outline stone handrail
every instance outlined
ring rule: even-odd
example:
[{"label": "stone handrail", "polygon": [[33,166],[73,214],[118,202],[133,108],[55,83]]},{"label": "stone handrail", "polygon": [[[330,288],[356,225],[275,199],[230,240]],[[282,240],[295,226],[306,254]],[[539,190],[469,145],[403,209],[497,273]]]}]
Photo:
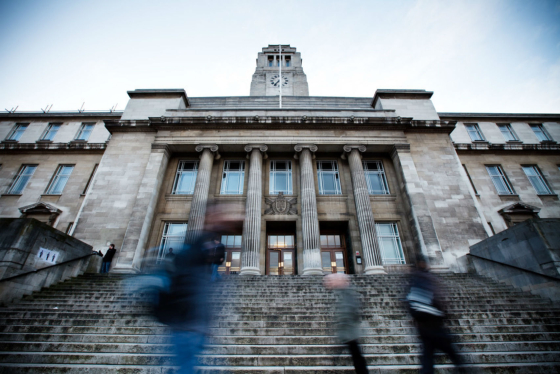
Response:
[{"label": "stone handrail", "polygon": [[501,265],[515,269],[524,272],[532,274],[556,281],[560,281],[560,278],[540,273],[527,269],[522,268],[512,265],[494,260],[490,259],[470,253],[468,253],[467,256],[471,256],[480,259],[495,263]]},{"label": "stone handrail", "polygon": [[92,256],[98,256],[97,251],[87,255],[79,257],[39,269],[20,274],[5,278],[0,280],[0,304],[5,305],[26,295],[30,294],[43,288],[79,275],[87,271],[91,261],[90,260]]}]

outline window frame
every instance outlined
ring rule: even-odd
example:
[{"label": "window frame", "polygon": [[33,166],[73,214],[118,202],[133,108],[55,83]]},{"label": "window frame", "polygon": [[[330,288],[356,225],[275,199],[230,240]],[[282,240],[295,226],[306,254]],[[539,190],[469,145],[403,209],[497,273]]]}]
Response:
[{"label": "window frame", "polygon": [[[517,195],[505,171],[501,165],[490,164],[492,165],[485,165],[485,166],[495,188],[499,195],[508,196],[513,195]],[[497,184],[496,183],[494,178],[499,178],[500,178],[509,192],[510,193],[505,193],[501,192]],[[493,168],[494,166],[500,174],[498,175],[491,174],[491,173],[489,168]]]},{"label": "window frame", "polygon": [[[222,171],[222,176],[221,180],[220,193],[222,195],[243,195],[244,191],[245,175],[245,160],[224,160]],[[229,189],[228,175],[232,175],[234,173],[239,173],[241,177],[238,183],[237,190],[234,191]],[[240,162],[240,170],[230,170],[229,167],[232,162]]]},{"label": "window frame", "polygon": [[[96,124],[95,123],[91,123],[87,122],[89,123],[82,123],[74,139],[74,141],[88,141],[90,136],[94,129]],[[87,133],[87,137],[85,138],[81,138],[81,137],[84,132],[84,130],[89,126],[91,126],[91,130]]]},{"label": "window frame", "polygon": [[[40,139],[42,141],[53,141],[53,140],[56,135],[58,131],[62,125],[61,123],[49,123],[43,134]],[[52,133],[53,134],[51,139],[47,139],[47,136]],[[55,127],[56,125],[56,129],[53,133],[53,127]]]},{"label": "window frame", "polygon": [[[340,173],[338,165],[338,161],[334,160],[317,160],[316,162],[318,185],[319,191],[319,195],[341,195],[342,193],[340,178]],[[335,189],[334,193],[332,192],[326,192],[324,188],[324,182],[323,175],[334,175],[335,183]],[[336,167],[331,170],[322,170],[321,164],[329,162]]]},{"label": "window frame", "polygon": [[[383,265],[397,265],[406,264],[406,261],[404,253],[404,249],[402,245],[402,241],[398,227],[398,222],[385,222],[381,221],[375,223],[375,227],[378,245]],[[383,242],[380,238],[391,238],[394,244],[396,243],[397,255],[400,257],[388,259],[384,258],[384,249]],[[382,225],[390,225],[392,233],[391,235],[381,235],[378,228]]]},{"label": "window frame", "polygon": [[[50,182],[45,191],[45,194],[50,195],[61,195],[75,167],[75,164],[59,164]],[[66,176],[66,180],[61,187],[59,192],[53,191],[54,187],[59,183],[59,181]],[[70,173],[62,175],[61,172],[64,170],[62,169],[71,167]]]},{"label": "window frame", "polygon": [[[186,236],[187,231],[188,227],[188,221],[165,221],[163,227],[158,248],[158,251],[156,257],[156,264],[163,262],[168,252],[165,250],[170,247],[166,247],[166,242],[170,237],[175,238],[183,238],[183,243]],[[184,236],[178,235],[167,235],[168,229],[170,225],[184,225]],[[179,250],[182,248],[178,248],[175,250]]]},{"label": "window frame", "polygon": [[[483,133],[480,128],[479,124],[477,123],[464,123],[464,126],[468,134],[471,139],[471,141],[475,142],[486,141],[486,139]],[[481,139],[474,139],[472,133],[476,133],[480,138]],[[469,130],[469,126],[472,126],[473,130]]]},{"label": "window frame", "polygon": [[[530,164],[528,165],[521,165],[522,168],[529,181],[535,190],[538,195],[553,195],[555,194],[540,169],[537,165]],[[535,185],[532,178],[537,178],[542,184],[546,189],[545,193],[541,193]],[[531,176],[527,174],[526,168],[532,168],[536,175]]]},{"label": "window frame", "polygon": [[[280,191],[285,195],[293,195],[293,166],[291,160],[271,160],[269,166],[270,167],[269,174],[269,195],[278,195]],[[289,188],[285,191],[283,191],[276,189],[276,184],[275,186],[276,176],[280,174],[284,174],[287,175],[287,186]],[[289,167],[286,171],[282,170],[276,170],[276,162],[284,162],[288,163]]]},{"label": "window frame", "polygon": [[[29,182],[33,176],[39,165],[37,164],[23,164],[20,168],[13,181],[9,189],[8,190],[7,194],[16,195],[21,195],[25,189]],[[28,177],[24,184],[19,191],[14,191],[14,189],[21,179],[23,177]],[[29,173],[25,175],[24,174],[28,168],[30,168],[33,167],[33,170]]]},{"label": "window frame", "polygon": [[[553,141],[552,137],[550,135],[544,127],[543,124],[529,124],[533,132],[539,141],[540,142],[546,142]],[[538,129],[543,136],[544,139],[541,139],[541,137],[539,137],[539,133],[534,130]]]},{"label": "window frame", "polygon": [[[387,179],[386,174],[382,160],[363,160],[362,163],[368,189],[368,193],[371,195],[389,195],[390,191]],[[372,188],[370,184],[370,180],[367,175],[381,175],[381,181],[385,189],[380,193],[376,193]],[[370,170],[368,168],[367,163],[377,163],[378,167],[379,167],[378,171]]]},{"label": "window frame", "polygon": [[[513,129],[510,123],[499,123],[497,125],[501,132],[506,142],[519,142],[520,140],[519,138]],[[506,133],[510,135],[513,139],[508,139],[506,136]],[[505,129],[506,131],[503,130]]]},{"label": "window frame", "polygon": [[[176,195],[190,195],[194,194],[194,191],[198,174],[199,161],[193,160],[179,160],[175,174],[174,182],[173,182],[171,194]],[[179,191],[177,190],[180,181],[184,174],[193,174],[194,177],[191,184],[191,189],[183,191]],[[182,165],[187,163],[192,163],[194,166],[192,170],[180,169]]]},{"label": "window frame", "polygon": [[28,127],[30,123],[16,123],[8,135],[5,139],[7,141],[12,141],[19,142],[19,141],[21,137]]}]

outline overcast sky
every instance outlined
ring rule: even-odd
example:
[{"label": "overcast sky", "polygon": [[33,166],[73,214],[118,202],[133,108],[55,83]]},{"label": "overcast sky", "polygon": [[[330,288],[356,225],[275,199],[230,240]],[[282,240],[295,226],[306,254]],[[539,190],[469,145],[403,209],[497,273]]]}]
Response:
[{"label": "overcast sky", "polygon": [[301,53],[311,96],[345,96],[372,97],[377,88],[404,89],[423,89],[434,91],[433,102],[439,112],[495,112],[560,113],[560,1],[531,0],[359,1],[264,0],[258,1],[138,1],[52,1],[0,0],[0,110],[20,105],[18,111],[37,111],[52,103],[52,110],[76,110],[85,102],[85,110],[107,110],[118,103],[117,109],[123,110],[128,98],[125,91],[141,88],[184,88],[189,96],[248,96],[257,53],[268,44],[290,44]]}]

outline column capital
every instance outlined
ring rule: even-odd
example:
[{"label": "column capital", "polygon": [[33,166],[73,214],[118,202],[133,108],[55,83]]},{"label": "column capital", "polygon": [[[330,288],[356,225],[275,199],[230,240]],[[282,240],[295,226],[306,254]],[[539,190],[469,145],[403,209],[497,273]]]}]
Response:
[{"label": "column capital", "polygon": [[[298,153],[302,152],[303,149],[309,149],[312,153],[316,152],[318,149],[318,147],[316,145],[312,144],[296,144],[294,148],[296,152],[294,155],[294,159],[298,159]],[[315,158],[315,155],[313,154],[313,158]]]},{"label": "column capital", "polygon": [[219,159],[220,158],[220,154],[218,152],[218,145],[214,144],[200,144],[195,147],[195,151],[198,152],[203,152],[204,149],[208,149],[213,153],[215,153],[215,159]]},{"label": "column capital", "polygon": [[365,145],[359,144],[348,144],[343,146],[343,152],[341,156],[342,159],[346,159],[346,153],[350,153],[353,149],[357,149],[359,152],[364,153],[367,149]]},{"label": "column capital", "polygon": [[316,145],[312,144],[296,144],[294,148],[296,152],[301,152],[304,148],[308,148],[311,152],[315,152],[319,149],[318,148]]}]

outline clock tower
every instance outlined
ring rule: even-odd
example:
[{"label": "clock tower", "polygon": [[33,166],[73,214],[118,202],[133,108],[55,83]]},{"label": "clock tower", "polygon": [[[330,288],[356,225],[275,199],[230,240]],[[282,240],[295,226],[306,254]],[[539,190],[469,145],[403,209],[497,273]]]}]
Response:
[{"label": "clock tower", "polygon": [[[252,78],[250,96],[278,96],[282,84],[282,96],[309,96],[307,78],[303,71],[301,55],[295,48],[288,45],[269,45],[260,52],[256,61],[257,66]],[[279,64],[281,64],[281,77],[279,73],[280,68]]]}]

